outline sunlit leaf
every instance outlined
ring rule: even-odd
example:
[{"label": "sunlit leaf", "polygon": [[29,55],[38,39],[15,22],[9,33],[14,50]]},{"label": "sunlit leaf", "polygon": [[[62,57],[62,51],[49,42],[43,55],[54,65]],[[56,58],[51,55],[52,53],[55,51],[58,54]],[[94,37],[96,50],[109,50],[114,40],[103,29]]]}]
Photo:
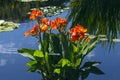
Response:
[{"label": "sunlit leaf", "polygon": [[60,74],[60,69],[58,68],[56,69],[54,69],[54,73]]},{"label": "sunlit leaf", "polygon": [[62,68],[66,66],[71,66],[71,64],[69,60],[67,59],[62,58],[58,63],[59,66],[60,64]]},{"label": "sunlit leaf", "polygon": [[37,64],[37,61],[31,61],[27,63],[26,64],[26,65],[31,67],[36,64]]},{"label": "sunlit leaf", "polygon": [[72,46],[71,50],[72,49],[74,53],[78,52],[78,48],[80,47],[75,46],[77,45],[71,44],[71,48]]},{"label": "sunlit leaf", "polygon": [[75,65],[75,67],[80,67],[81,59],[77,59]]},{"label": "sunlit leaf", "polygon": [[35,50],[34,53],[35,58],[36,57],[40,57],[40,58],[44,57],[44,56],[43,52],[39,50]]},{"label": "sunlit leaf", "polygon": [[21,50],[18,50],[19,54],[20,52],[22,56],[27,57],[33,60],[35,60],[34,56],[33,55],[35,50],[31,49],[22,48]]}]

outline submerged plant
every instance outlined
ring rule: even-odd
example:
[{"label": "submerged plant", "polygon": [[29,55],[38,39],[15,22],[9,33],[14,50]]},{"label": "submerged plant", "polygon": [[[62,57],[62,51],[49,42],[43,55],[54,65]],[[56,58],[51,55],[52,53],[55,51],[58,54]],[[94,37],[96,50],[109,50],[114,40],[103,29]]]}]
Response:
[{"label": "submerged plant", "polygon": [[[37,72],[41,74],[42,76],[42,80],[78,80],[80,76],[82,80],[86,79],[88,77],[89,73],[100,74],[104,74],[101,70],[96,67],[96,65],[100,64],[100,62],[92,61],[83,63],[84,58],[92,51],[99,40],[99,37],[93,38],[95,39],[90,40],[89,36],[86,35],[87,31],[83,26],[79,24],[69,30],[66,30],[67,25],[68,23],[66,19],[64,18],[57,17],[56,19],[51,21],[45,17],[44,18],[44,14],[39,10],[36,9],[31,12],[30,19],[35,20],[37,20],[37,23],[32,27],[34,28],[30,29],[26,32],[24,34],[25,37],[30,35],[37,38],[38,40],[39,45],[39,49],[37,50],[24,48],[17,51],[20,53],[24,56],[27,56],[30,60],[31,61],[26,64],[31,68],[27,71],[33,72]],[[57,31],[57,33],[54,32]]]}]

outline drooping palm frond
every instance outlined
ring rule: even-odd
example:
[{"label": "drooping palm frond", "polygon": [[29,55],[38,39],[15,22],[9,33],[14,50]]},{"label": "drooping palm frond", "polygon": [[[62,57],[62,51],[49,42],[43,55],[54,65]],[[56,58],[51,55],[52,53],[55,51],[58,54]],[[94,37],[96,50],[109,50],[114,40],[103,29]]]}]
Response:
[{"label": "drooping palm frond", "polygon": [[117,37],[117,33],[120,32],[120,0],[72,0],[71,3],[70,8],[71,6],[71,10],[70,14],[69,19],[70,20],[72,21],[72,25],[75,25],[79,23],[87,27],[88,28],[88,32],[94,34],[104,34],[108,36],[108,39],[111,35],[112,37],[110,38],[114,38]]}]

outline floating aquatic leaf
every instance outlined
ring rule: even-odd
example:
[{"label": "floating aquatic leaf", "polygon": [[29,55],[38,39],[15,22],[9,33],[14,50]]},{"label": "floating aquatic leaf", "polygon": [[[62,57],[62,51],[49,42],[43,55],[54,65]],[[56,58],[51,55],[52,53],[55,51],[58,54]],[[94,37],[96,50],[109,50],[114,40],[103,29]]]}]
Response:
[{"label": "floating aquatic leaf", "polygon": [[100,38],[101,41],[108,41],[108,39],[106,38]]},{"label": "floating aquatic leaf", "polygon": [[0,25],[5,22],[4,20],[0,20]]},{"label": "floating aquatic leaf", "polygon": [[89,35],[90,39],[93,39],[97,36],[94,35]]},{"label": "floating aquatic leaf", "polygon": [[[44,7],[40,7],[40,10],[44,12],[46,16],[52,16],[57,15],[63,12],[64,12],[64,11],[69,9],[69,7],[63,7],[51,6],[48,6]],[[48,14],[48,12],[49,12],[49,13]]]},{"label": "floating aquatic leaf", "polygon": [[106,35],[99,35],[99,37],[106,37]]},{"label": "floating aquatic leaf", "polygon": [[11,31],[18,28],[19,26],[19,24],[17,23],[11,22],[7,22],[3,20],[0,20],[0,32],[7,31]]},{"label": "floating aquatic leaf", "polygon": [[120,42],[120,39],[113,39],[113,42]]}]

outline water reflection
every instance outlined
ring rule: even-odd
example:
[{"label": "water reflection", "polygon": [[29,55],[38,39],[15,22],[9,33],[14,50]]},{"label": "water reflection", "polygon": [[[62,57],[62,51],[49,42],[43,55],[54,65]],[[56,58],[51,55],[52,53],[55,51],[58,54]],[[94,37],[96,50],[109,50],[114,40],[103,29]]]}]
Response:
[{"label": "water reflection", "polygon": [[[20,28],[10,32],[1,32],[0,35],[0,79],[3,80],[41,80],[40,75],[33,73],[26,72],[26,70],[29,68],[25,66],[26,62],[28,62],[28,59],[18,54],[16,50],[24,47],[29,48],[37,48],[37,41],[35,38],[29,37],[25,38],[23,37],[23,33],[25,32],[35,24],[35,21],[29,21],[26,23],[21,23]],[[89,60],[101,61],[103,63],[99,66],[106,74],[101,76],[97,75],[95,75],[91,74],[88,78],[87,80],[117,80],[120,78],[119,73],[119,69],[120,65],[119,63],[120,59],[120,55],[119,51],[120,43],[115,43],[114,50],[113,49],[109,52],[109,47],[108,43],[104,44],[104,47],[101,47],[99,43],[97,46],[86,58],[87,62]],[[14,9],[12,10],[16,12],[12,14],[7,14],[4,12],[2,13],[2,17],[0,14],[0,18],[9,19],[10,21],[10,19],[14,20],[12,19],[18,20],[20,19],[22,20],[26,18],[22,18],[21,17],[21,15],[23,15],[22,17],[24,17],[29,10],[30,6],[31,5],[27,5],[29,3],[20,3],[24,5],[16,7],[18,6],[16,5],[19,3],[13,4],[15,5],[14,6]],[[94,33],[94,32],[96,29],[97,28],[93,27],[88,30]],[[6,6],[7,7],[8,4],[11,5],[11,3],[6,3],[7,5],[2,5],[2,11],[4,11],[3,8],[4,7]],[[67,12],[64,13],[59,16],[65,17],[66,14],[67,16]],[[113,32],[116,30],[111,30],[115,27],[112,27],[110,32],[113,31]],[[101,29],[103,28],[100,29],[101,32],[104,31],[104,27],[102,31]],[[13,11],[8,10],[8,8],[5,9],[11,12]],[[6,18],[3,14],[7,15],[7,17]],[[31,6],[31,7],[35,7],[37,4],[33,6]],[[20,8],[23,6],[24,6],[24,9]],[[55,15],[52,19],[56,17]],[[11,16],[12,15],[11,19],[9,16]],[[9,8],[12,9],[12,7]],[[16,16],[14,15],[17,14]],[[2,0],[4,1],[6,0]],[[0,4],[2,4],[1,2]],[[18,8],[18,12],[17,10]],[[22,12],[23,10],[23,14]],[[111,53],[109,54],[107,53]],[[25,6],[26,5],[26,8]],[[16,8],[16,11],[15,9]]]},{"label": "water reflection", "polygon": [[109,53],[109,46],[107,43],[104,47],[104,48],[100,46],[100,44],[97,45],[95,49],[90,53],[92,53],[95,55],[90,58],[86,58],[87,62],[89,60],[101,61],[102,62],[100,66],[98,67],[101,69],[105,72],[105,75],[98,75],[90,74],[90,75],[87,80],[118,80],[120,78],[119,73],[120,69],[119,71],[120,63],[119,65],[120,57],[120,52],[119,51],[120,43],[116,43],[114,49],[112,49]]},{"label": "water reflection", "polygon": [[111,0],[73,0],[70,5],[72,10],[71,10],[69,18],[69,20],[72,20],[74,26],[75,25],[79,23],[85,26],[86,27],[87,27],[89,33],[94,34],[105,34],[108,38],[109,39],[113,38],[117,38],[117,37],[120,32],[120,6],[119,7],[120,3],[120,0],[113,0],[115,1]]},{"label": "water reflection", "polygon": [[5,66],[7,64],[7,60],[5,59],[1,59],[0,62],[0,66]]},{"label": "water reflection", "polygon": [[32,27],[32,25],[36,22],[29,22],[27,23],[21,23],[20,27],[18,27],[20,28],[13,31],[7,32],[1,32],[0,35],[0,79],[3,80],[25,80],[23,79],[27,80],[31,80],[35,79],[36,80],[40,80],[40,75],[33,73],[31,73],[27,72],[28,67],[26,66],[25,65],[27,61],[28,63],[28,59],[22,56],[17,53],[17,50],[23,47],[34,48],[32,47],[37,48],[37,41],[36,39],[31,37],[25,38],[23,35],[23,34],[28,28]]},{"label": "water reflection", "polygon": [[29,15],[27,13],[31,10],[29,9],[36,8],[40,8],[42,6],[62,6],[64,2],[68,1],[70,0],[50,0],[41,2],[39,1],[27,2],[29,3],[25,2],[20,2],[16,0],[8,0],[10,1],[6,0],[0,0],[0,11],[1,9],[0,14],[0,19],[8,20],[17,21],[18,22],[19,21],[23,21],[27,19],[28,19]]},{"label": "water reflection", "polygon": [[15,48],[15,43],[9,42],[11,43],[6,44],[2,43],[4,44],[0,43],[0,53],[2,54],[6,53],[4,54],[12,54],[10,53],[14,54],[18,53],[16,52],[17,50],[16,46]]}]

